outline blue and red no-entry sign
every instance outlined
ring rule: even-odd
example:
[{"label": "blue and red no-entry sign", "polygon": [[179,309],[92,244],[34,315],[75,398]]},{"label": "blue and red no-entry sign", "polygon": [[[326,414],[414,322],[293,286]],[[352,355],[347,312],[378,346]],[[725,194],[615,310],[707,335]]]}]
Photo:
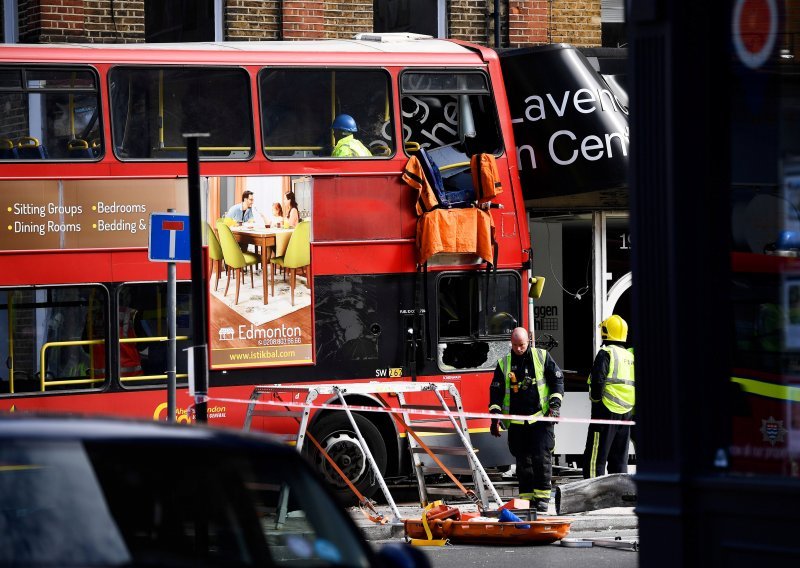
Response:
[{"label": "blue and red no-entry sign", "polygon": [[190,231],[189,216],[184,214],[168,213],[150,213],[150,227],[148,257],[150,261],[171,262],[190,262],[191,257],[190,248]]}]

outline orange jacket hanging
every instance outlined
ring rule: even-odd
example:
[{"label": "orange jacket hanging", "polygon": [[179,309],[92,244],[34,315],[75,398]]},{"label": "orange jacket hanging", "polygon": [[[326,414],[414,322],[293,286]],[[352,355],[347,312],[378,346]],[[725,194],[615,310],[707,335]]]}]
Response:
[{"label": "orange jacket hanging", "polygon": [[475,188],[478,201],[482,203],[489,201],[502,193],[503,189],[500,180],[494,155],[486,153],[473,155],[470,162],[473,182]]},{"label": "orange jacket hanging", "polygon": [[402,179],[410,186],[418,190],[419,194],[416,204],[416,210],[418,217],[424,213],[433,210],[439,206],[439,202],[434,191],[426,177],[421,163],[415,155],[409,158],[402,174]]}]

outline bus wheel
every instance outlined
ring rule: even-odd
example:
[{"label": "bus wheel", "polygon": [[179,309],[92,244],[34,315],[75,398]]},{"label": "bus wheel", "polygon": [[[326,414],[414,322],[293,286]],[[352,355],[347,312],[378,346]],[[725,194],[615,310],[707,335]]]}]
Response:
[{"label": "bus wheel", "polygon": [[[311,433],[337,465],[348,477],[355,487],[366,497],[370,497],[381,488],[347,416],[341,412],[325,416],[312,427]],[[319,451],[313,443],[307,443],[308,454],[314,466],[322,475],[341,502],[347,505],[357,504],[358,500],[339,474]],[[385,473],[387,464],[387,451],[379,430],[366,418],[358,414],[353,414],[356,423],[380,471],[382,477]]]}]

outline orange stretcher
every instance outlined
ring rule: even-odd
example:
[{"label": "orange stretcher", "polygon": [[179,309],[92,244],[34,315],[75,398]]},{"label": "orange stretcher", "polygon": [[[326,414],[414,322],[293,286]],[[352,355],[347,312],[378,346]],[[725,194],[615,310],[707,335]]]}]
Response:
[{"label": "orange stretcher", "polygon": [[531,545],[540,544],[548,544],[564,538],[569,533],[571,520],[558,517],[540,517],[535,520],[526,520],[518,522],[497,522],[463,521],[448,519],[434,519],[427,523],[431,535],[427,534],[422,519],[407,519],[403,521],[406,539],[421,539],[448,540],[455,544]]}]

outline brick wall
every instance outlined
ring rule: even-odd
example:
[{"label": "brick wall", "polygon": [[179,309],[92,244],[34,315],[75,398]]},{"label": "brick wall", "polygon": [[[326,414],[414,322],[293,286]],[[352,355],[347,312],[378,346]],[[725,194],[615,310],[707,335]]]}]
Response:
[{"label": "brick wall", "polygon": [[318,1],[294,0],[283,0],[282,29],[283,40],[317,39],[325,37],[325,17],[324,2]]},{"label": "brick wall", "polygon": [[328,0],[325,4],[324,14],[325,24],[325,38],[351,39],[357,33],[369,32],[373,31],[373,0],[354,0],[344,1]]},{"label": "brick wall", "polygon": [[227,0],[224,7],[225,29],[225,39],[229,41],[243,41],[274,40],[281,39],[281,14],[278,1],[250,0]]},{"label": "brick wall", "polygon": [[[350,38],[357,33],[372,31],[373,0],[226,0],[224,5],[225,39],[239,41],[293,39]],[[93,42],[144,42],[144,0],[18,0],[20,41],[26,43],[78,41]],[[516,47],[528,45],[565,42],[578,46],[601,46],[600,0],[500,0],[501,18],[501,45]],[[448,37],[494,47],[494,0],[448,0]]]},{"label": "brick wall", "polygon": [[41,32],[41,28],[39,4],[39,0],[18,0],[18,25],[19,41],[22,43],[37,43]]},{"label": "brick wall", "polygon": [[[140,0],[110,1],[112,0],[84,0],[86,21],[85,25],[86,41],[92,43],[137,43],[144,42],[145,36],[144,1]],[[44,1],[58,1],[56,0],[41,0]]]},{"label": "brick wall", "polygon": [[548,43],[549,0],[509,0],[509,21],[508,42],[509,47],[518,47]]},{"label": "brick wall", "polygon": [[449,0],[447,36],[451,38],[467,41],[487,46],[487,37],[493,37],[493,28],[489,28],[488,22],[493,5],[493,0]]},{"label": "brick wall", "polygon": [[575,46],[592,47],[601,46],[601,0],[553,0],[551,4],[550,33],[550,43],[568,43]]}]

